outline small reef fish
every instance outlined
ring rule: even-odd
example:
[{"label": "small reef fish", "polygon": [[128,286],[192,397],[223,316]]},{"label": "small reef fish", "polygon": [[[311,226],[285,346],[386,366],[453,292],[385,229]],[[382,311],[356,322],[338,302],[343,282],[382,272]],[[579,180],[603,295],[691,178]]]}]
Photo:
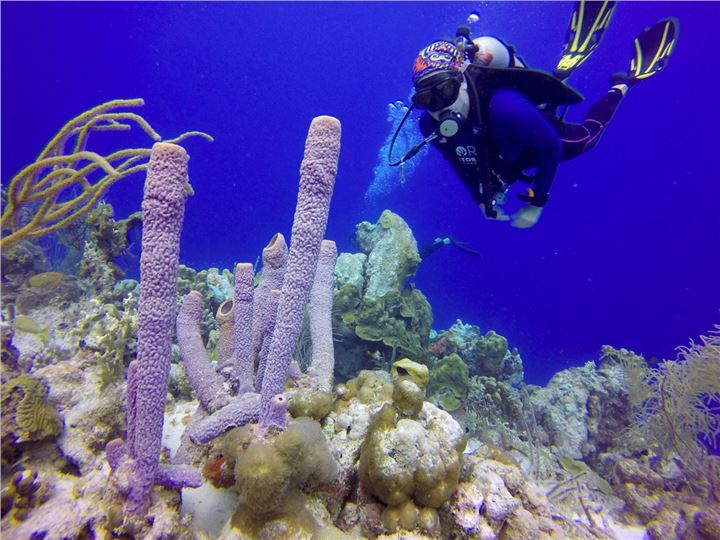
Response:
[{"label": "small reef fish", "polygon": [[14,319],[15,317],[15,311],[14,304],[7,304],[2,307],[2,320],[5,321],[10,321]]},{"label": "small reef fish", "polygon": [[22,285],[23,288],[55,288],[65,280],[65,276],[63,273],[50,271],[51,272],[45,272],[31,276]]},{"label": "small reef fish", "polygon": [[34,334],[38,336],[40,340],[44,343],[48,341],[48,325],[41,328],[29,317],[22,315],[17,315],[13,321],[13,328],[17,331]]},{"label": "small reef fish", "polygon": [[575,460],[566,456],[557,456],[558,461],[565,470],[577,478],[585,474],[589,474],[594,478],[595,482],[601,491],[607,495],[613,495],[614,491],[608,482],[596,473],[584,462],[579,460]]}]

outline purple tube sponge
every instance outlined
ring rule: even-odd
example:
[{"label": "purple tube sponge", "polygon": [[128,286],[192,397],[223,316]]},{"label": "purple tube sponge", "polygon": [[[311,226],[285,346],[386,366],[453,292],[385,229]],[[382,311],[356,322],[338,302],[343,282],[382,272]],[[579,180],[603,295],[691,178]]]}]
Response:
[{"label": "purple tube sponge", "polygon": [[313,118],[307,137],[304,156],[300,170],[300,184],[291,237],[291,242],[278,310],[276,323],[271,342],[261,390],[261,422],[268,421],[273,397],[283,392],[286,373],[302,326],[305,308],[313,282],[320,247],[326,228],[330,203],[337,171],[341,131],[340,122],[335,118],[327,116]]},{"label": "purple tube sponge", "polygon": [[225,300],[219,307],[216,314],[216,320],[218,324],[219,333],[217,347],[217,365],[219,372],[228,369],[234,369],[235,359],[234,317],[234,300]]},{"label": "purple tube sponge", "polygon": [[320,390],[327,391],[332,391],[334,363],[334,352],[332,330],[333,282],[335,265],[337,254],[335,242],[328,240],[323,240],[321,246],[313,285],[310,293],[309,314],[309,321],[312,345],[312,358],[308,373],[316,378]]},{"label": "purple tube sponge", "polygon": [[126,503],[126,512],[139,515],[145,509],[149,492],[156,478],[161,447],[165,400],[170,362],[171,334],[176,305],[176,285],[180,240],[186,199],[190,188],[187,173],[188,155],[182,147],[172,144],[159,142],[153,146],[146,179],[142,204],[143,227],[140,266],[141,281],[138,314],[137,365],[131,371],[128,386],[128,402],[132,409],[128,411],[128,418],[132,425],[129,429],[129,454],[135,461],[133,479]]},{"label": "purple tube sponge", "polygon": [[274,289],[270,291],[269,299],[265,304],[266,313],[264,317],[264,334],[262,338],[262,346],[259,355],[258,367],[255,382],[255,388],[257,392],[261,391],[270,343],[275,326],[277,310],[281,293],[280,290]]},{"label": "purple tube sponge", "polygon": [[260,408],[260,395],[256,393],[245,393],[238,396],[223,408],[206,418],[188,426],[186,432],[192,441],[197,444],[204,444],[233,428],[251,423],[257,422]]},{"label": "purple tube sponge", "polygon": [[255,355],[260,353],[264,337],[268,334],[267,330],[268,324],[268,305],[271,290],[281,289],[287,262],[288,248],[284,236],[280,233],[276,233],[262,252],[262,258],[263,264],[260,282],[254,293],[253,314],[253,351]]},{"label": "purple tube sponge", "polygon": [[136,422],[135,418],[136,410],[137,368],[138,363],[137,359],[130,361],[128,367],[126,385],[126,414],[127,436],[127,448],[133,449],[135,445],[135,428]]},{"label": "purple tube sponge", "polygon": [[228,403],[228,397],[221,378],[215,370],[210,361],[202,340],[200,327],[204,309],[204,300],[202,294],[197,291],[192,291],[184,297],[176,322],[177,339],[185,371],[191,386],[195,391],[202,406],[209,412],[213,412]]},{"label": "purple tube sponge", "polygon": [[262,424],[266,427],[273,426],[283,430],[286,425],[286,414],[288,406],[288,401],[284,394],[277,394],[271,399],[269,408],[268,409],[268,414]]},{"label": "purple tube sponge", "polygon": [[186,487],[199,488],[202,484],[202,477],[198,471],[192,467],[187,465],[159,465],[156,475],[155,482],[158,484],[170,489],[179,489]]},{"label": "purple tube sponge", "polygon": [[235,273],[234,302],[234,319],[235,353],[236,360],[235,371],[241,393],[252,390],[254,381],[254,367],[255,357],[252,346],[253,298],[253,285],[254,273],[252,264],[246,263],[236,264]]}]

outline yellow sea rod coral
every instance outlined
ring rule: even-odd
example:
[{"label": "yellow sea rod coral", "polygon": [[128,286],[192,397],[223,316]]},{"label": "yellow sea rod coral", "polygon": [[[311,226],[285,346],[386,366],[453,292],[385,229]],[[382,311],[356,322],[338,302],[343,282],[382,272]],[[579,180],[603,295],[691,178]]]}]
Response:
[{"label": "yellow sea rod coral", "polygon": [[[6,202],[0,221],[3,236],[0,240],[0,248],[6,249],[26,239],[35,239],[62,228],[89,212],[114,183],[136,172],[146,170],[148,165],[142,161],[150,156],[150,148],[133,148],[123,149],[104,155],[86,149],[91,132],[129,130],[133,124],[138,126],[156,142],[162,139],[141,115],[125,111],[117,112],[118,108],[137,107],[144,105],[143,99],[119,99],[106,102],[79,115],[64,125],[43,150],[35,161],[26,167],[7,183]],[[176,143],[190,135],[198,135],[212,141],[212,137],[202,132],[187,132],[165,143]],[[29,219],[22,219],[28,209],[32,210]],[[78,189],[77,195],[73,190]]]}]

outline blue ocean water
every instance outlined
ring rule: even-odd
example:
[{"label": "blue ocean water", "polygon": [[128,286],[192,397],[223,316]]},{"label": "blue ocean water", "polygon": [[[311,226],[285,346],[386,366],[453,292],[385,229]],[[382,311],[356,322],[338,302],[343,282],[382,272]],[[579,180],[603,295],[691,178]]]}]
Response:
[{"label": "blue ocean water", "polygon": [[[305,133],[312,117],[322,114],[336,115],[344,124],[341,157],[327,236],[336,240],[340,251],[356,251],[351,234],[359,220],[375,221],[385,207],[405,217],[422,247],[443,233],[469,243],[484,256],[478,260],[451,249],[440,250],[420,266],[415,282],[433,304],[436,329],[446,328],[458,318],[505,335],[524,357],[527,382],[542,383],[555,371],[593,359],[603,343],[630,348],[649,357],[674,357],[674,348],[707,331],[720,319],[720,249],[720,178],[716,166],[716,131],[720,121],[717,63],[720,47],[714,35],[720,6],[709,2],[621,3],[598,51],[569,81],[588,98],[567,117],[576,121],[607,89],[608,74],[626,68],[634,35],[663,16],[677,15],[681,26],[680,40],[668,69],[630,91],[597,149],[561,166],[546,210],[538,227],[525,231],[485,220],[447,164],[432,148],[413,171],[381,193],[366,197],[378,167],[378,153],[389,134],[388,105],[409,96],[411,65],[418,50],[434,39],[451,35],[473,10],[480,14],[472,33],[500,35],[514,46],[532,68],[551,69],[560,55],[572,2],[519,2],[165,3],[14,3],[2,2],[2,178],[5,182],[35,157],[59,127],[79,113],[109,99],[143,97],[147,103],[140,111],[165,138],[193,128],[213,134],[215,143],[188,139],[191,179],[197,195],[188,202],[180,262],[197,268],[230,267],[235,261],[254,261],[275,231],[290,232]],[[143,175],[138,175],[114,186],[107,198],[121,218],[140,207]],[[122,135],[127,144],[148,145],[140,131]],[[96,143],[116,147],[117,135],[99,134]]]}]

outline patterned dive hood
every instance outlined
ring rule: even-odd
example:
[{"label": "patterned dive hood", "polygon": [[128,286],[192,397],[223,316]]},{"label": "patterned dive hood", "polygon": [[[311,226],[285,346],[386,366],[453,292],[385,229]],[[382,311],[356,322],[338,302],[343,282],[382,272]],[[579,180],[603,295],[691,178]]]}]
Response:
[{"label": "patterned dive hood", "polygon": [[441,40],[432,43],[420,51],[417,56],[413,66],[413,82],[416,86],[422,80],[432,75],[441,71],[448,71],[459,70],[463,62],[463,55],[459,48],[451,41]]}]

